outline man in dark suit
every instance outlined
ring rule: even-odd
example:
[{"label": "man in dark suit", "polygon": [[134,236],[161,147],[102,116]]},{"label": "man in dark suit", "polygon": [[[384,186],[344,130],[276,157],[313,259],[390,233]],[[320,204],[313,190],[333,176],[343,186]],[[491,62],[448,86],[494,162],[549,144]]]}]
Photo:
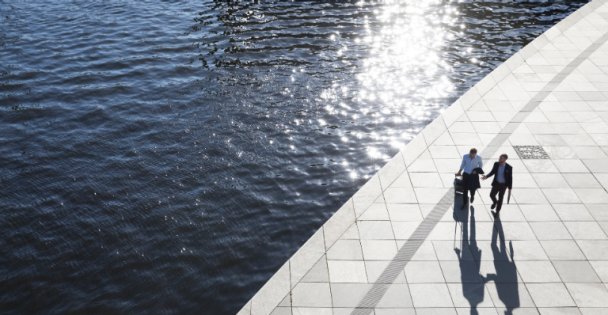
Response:
[{"label": "man in dark suit", "polygon": [[[492,211],[492,213],[495,218],[499,216],[503,201],[503,198],[507,188],[511,191],[512,187],[512,166],[506,163],[508,158],[508,154],[503,154],[499,156],[499,161],[494,163],[491,172],[481,178],[484,180],[490,177],[495,176],[492,183],[492,188],[490,193],[490,197],[493,202],[491,209],[495,209],[496,207],[496,212]],[[498,199],[495,197],[498,193]]]}]

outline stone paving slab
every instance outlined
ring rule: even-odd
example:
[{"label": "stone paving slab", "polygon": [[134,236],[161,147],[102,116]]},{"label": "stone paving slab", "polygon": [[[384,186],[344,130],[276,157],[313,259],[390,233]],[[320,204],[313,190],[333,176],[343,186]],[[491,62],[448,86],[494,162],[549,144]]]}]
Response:
[{"label": "stone paving slab", "polygon": [[[400,151],[326,222],[275,274],[237,314],[333,314],[608,314],[608,0],[594,0],[553,27],[511,57],[456,101]],[[472,147],[478,147],[487,170],[501,153],[507,153],[514,172],[514,186],[511,202],[503,207],[500,220],[490,216],[489,181],[483,183],[471,207],[460,212],[460,200],[455,201],[452,180],[461,158]]]}]

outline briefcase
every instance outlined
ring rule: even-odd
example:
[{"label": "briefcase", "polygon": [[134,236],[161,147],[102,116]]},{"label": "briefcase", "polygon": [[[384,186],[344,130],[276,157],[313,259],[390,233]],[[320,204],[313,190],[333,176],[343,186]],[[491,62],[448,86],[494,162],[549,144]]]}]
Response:
[{"label": "briefcase", "polygon": [[462,194],[464,193],[464,182],[462,176],[456,176],[454,180],[454,187],[455,195]]}]

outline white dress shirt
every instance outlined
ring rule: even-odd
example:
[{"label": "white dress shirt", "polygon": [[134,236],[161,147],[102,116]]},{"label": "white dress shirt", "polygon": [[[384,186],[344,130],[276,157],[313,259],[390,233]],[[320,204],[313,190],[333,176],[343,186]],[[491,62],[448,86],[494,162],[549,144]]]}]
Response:
[{"label": "white dress shirt", "polygon": [[475,158],[471,158],[469,154],[464,154],[460,168],[461,169],[462,169],[464,173],[471,174],[472,174],[474,169],[483,167],[482,166],[482,160],[481,156],[477,154]]}]

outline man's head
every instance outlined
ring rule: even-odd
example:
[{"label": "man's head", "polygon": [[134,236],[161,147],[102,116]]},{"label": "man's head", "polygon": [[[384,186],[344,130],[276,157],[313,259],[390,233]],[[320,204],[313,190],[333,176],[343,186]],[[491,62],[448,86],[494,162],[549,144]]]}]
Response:
[{"label": "man's head", "polygon": [[503,164],[506,163],[507,159],[508,159],[508,155],[503,153],[503,154],[500,155],[499,159],[499,163]]},{"label": "man's head", "polygon": [[475,148],[471,148],[469,154],[471,158],[474,158],[477,154],[477,149]]}]

